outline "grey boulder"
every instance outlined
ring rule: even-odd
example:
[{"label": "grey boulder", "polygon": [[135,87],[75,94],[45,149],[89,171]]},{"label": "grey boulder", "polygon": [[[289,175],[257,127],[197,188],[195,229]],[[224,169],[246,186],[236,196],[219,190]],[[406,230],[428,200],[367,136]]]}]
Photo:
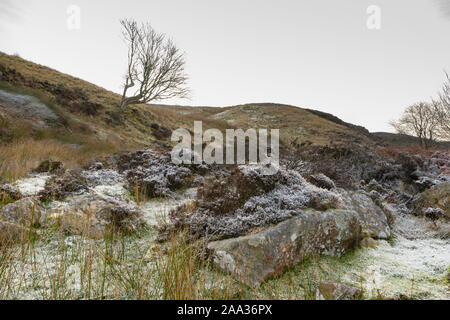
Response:
[{"label": "grey boulder", "polygon": [[313,255],[320,254],[339,257],[348,249],[354,247],[358,244],[361,234],[361,229],[358,215],[355,211],[336,209],[331,209],[326,211],[305,210],[296,216],[255,234],[235,238],[212,242],[208,244],[213,263],[217,267],[224,271],[229,272],[246,284],[255,287],[268,278],[280,274],[286,269]]},{"label": "grey boulder", "polygon": [[391,232],[386,215],[382,209],[377,205],[374,202],[365,192],[358,191],[356,192],[348,192],[345,198],[344,198],[349,209],[357,212],[359,217],[360,223],[362,228],[362,232],[365,237],[370,237],[374,239],[389,239],[391,235]]}]

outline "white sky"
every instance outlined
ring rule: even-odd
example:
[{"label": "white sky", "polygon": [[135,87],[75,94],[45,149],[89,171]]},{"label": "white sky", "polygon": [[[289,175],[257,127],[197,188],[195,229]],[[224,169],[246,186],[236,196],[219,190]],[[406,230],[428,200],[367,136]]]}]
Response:
[{"label": "white sky", "polygon": [[[10,54],[19,53],[22,57],[86,80],[116,92],[120,92],[126,65],[126,48],[121,39],[119,19],[125,17],[150,22],[155,29],[169,35],[186,54],[187,68],[193,93],[192,101],[174,100],[164,102],[177,104],[223,106],[255,102],[276,102],[316,109],[331,113],[346,121],[364,126],[373,131],[392,131],[387,122],[399,116],[404,107],[419,100],[427,100],[436,95],[444,79],[443,69],[450,70],[450,0],[314,0],[269,1],[257,0],[130,0],[126,1],[86,0],[0,0],[0,50]],[[365,11],[369,5],[378,5],[381,9],[381,30],[369,30],[366,25],[368,15]],[[81,8],[81,30],[67,29],[67,7],[74,4]]]}]

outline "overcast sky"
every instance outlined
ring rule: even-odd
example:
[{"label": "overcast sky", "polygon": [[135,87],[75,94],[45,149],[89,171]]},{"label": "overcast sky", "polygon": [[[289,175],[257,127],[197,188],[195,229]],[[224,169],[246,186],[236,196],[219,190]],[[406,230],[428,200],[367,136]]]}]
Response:
[{"label": "overcast sky", "polygon": [[[316,109],[331,113],[349,122],[362,125],[373,131],[392,131],[387,121],[398,117],[404,107],[419,100],[427,100],[436,95],[444,79],[443,69],[450,70],[450,0],[289,0],[266,1],[258,0],[130,0],[126,1],[86,0],[0,0],[0,51],[11,54],[16,53],[25,58],[86,80],[116,92],[120,92],[126,65],[126,48],[121,38],[119,18],[132,17],[140,21],[149,21],[156,30],[167,33],[186,54],[187,66],[193,97],[190,101],[174,100],[166,102],[178,104],[224,106],[255,102],[275,102]],[[71,4],[80,7],[80,29],[70,30],[67,25],[68,16],[67,9]],[[381,29],[369,29],[367,8],[373,4],[380,8]]]}]

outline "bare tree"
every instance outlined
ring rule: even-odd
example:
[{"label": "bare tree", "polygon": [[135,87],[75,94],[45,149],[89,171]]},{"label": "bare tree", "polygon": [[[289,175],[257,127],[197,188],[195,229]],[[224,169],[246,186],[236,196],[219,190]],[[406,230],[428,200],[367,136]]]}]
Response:
[{"label": "bare tree", "polygon": [[439,138],[445,140],[450,140],[450,78],[449,74],[445,71],[446,79],[443,85],[442,90],[439,95],[439,101],[433,101],[435,108],[436,115],[438,122],[437,133]]},{"label": "bare tree", "polygon": [[[128,46],[128,65],[120,109],[122,111],[131,104],[147,103],[151,101],[167,99],[175,97],[187,98],[189,94],[189,90],[186,86],[188,78],[184,71],[185,65],[184,54],[176,47],[174,43],[163,34],[158,33],[148,24],[139,24],[135,21],[131,19],[124,19],[120,21],[123,29],[123,36]],[[137,87],[130,96],[127,95],[129,90],[135,87]]]},{"label": "bare tree", "polygon": [[420,102],[406,108],[401,118],[397,121],[393,121],[389,124],[395,128],[398,133],[414,135],[419,138],[423,148],[429,148],[436,139],[436,130],[438,126],[438,118],[434,104],[424,102]]}]

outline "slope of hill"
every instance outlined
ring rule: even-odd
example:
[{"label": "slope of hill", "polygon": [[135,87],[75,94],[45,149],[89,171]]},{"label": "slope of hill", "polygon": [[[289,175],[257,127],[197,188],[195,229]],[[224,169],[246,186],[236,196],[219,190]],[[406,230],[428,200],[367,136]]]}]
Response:
[{"label": "slope of hill", "polygon": [[[53,152],[52,157],[61,160],[79,163],[96,156],[123,149],[134,149],[144,146],[150,146],[157,148],[170,145],[170,131],[181,127],[193,129],[194,120],[202,120],[204,129],[215,128],[222,130],[229,128],[257,128],[280,129],[280,142],[286,149],[293,145],[311,145],[326,146],[347,145],[374,146],[374,141],[364,128],[348,124],[333,116],[325,113],[286,105],[263,103],[224,107],[205,107],[169,106],[158,104],[130,106],[123,115],[118,112],[121,96],[85,81],[18,57],[0,53],[0,87],[4,92],[25,95],[37,98],[36,102],[48,106],[55,118],[49,126],[39,127],[29,124],[35,121],[25,115],[11,112],[10,102],[4,101],[0,113],[2,124],[0,139],[4,144],[27,138],[29,144],[54,145],[66,156],[58,156],[58,152]],[[50,153],[44,153],[35,160],[31,154],[27,158],[32,164],[22,164],[18,166],[28,169],[44,158],[50,157]],[[73,148],[77,148],[80,159],[74,160]],[[36,143],[42,139],[47,143]],[[85,155],[88,149],[90,154]]]}]

